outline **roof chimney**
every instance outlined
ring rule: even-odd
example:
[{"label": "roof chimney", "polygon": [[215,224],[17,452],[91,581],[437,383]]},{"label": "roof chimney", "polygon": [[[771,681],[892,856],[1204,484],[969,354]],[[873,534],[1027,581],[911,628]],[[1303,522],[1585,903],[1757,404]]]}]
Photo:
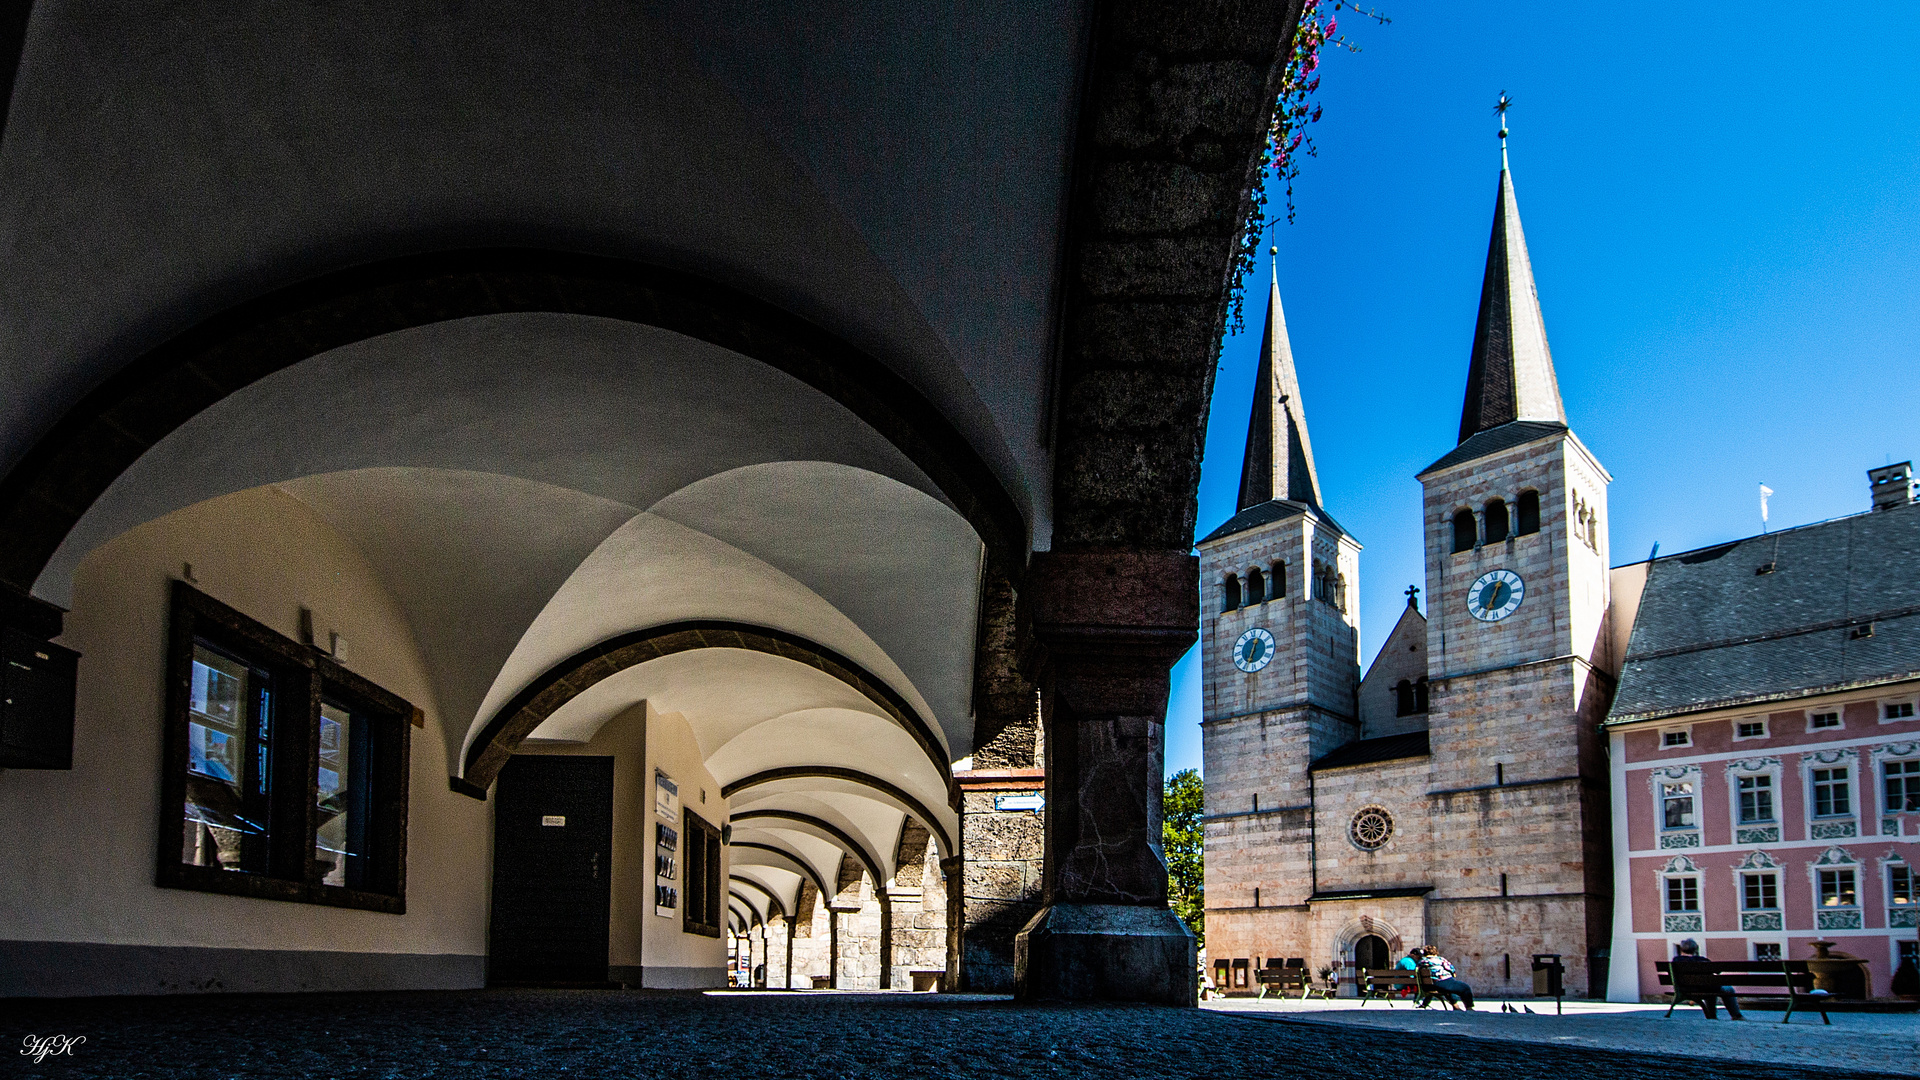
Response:
[{"label": "roof chimney", "polygon": [[1916,486],[1913,478],[1911,462],[1903,462],[1868,471],[1872,494],[1872,506],[1875,511],[1890,509],[1920,501],[1916,496]]}]

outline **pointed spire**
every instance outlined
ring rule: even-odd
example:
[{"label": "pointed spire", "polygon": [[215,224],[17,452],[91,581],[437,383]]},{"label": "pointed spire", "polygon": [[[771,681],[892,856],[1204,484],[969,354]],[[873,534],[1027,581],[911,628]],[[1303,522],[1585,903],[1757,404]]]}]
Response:
[{"label": "pointed spire", "polygon": [[1238,503],[1240,510],[1280,498],[1320,509],[1320,496],[1300,392],[1278,289],[1276,264],[1273,271],[1265,333],[1257,375]]},{"label": "pointed spire", "polygon": [[1459,438],[1462,443],[1479,432],[1516,420],[1566,423],[1506,157],[1505,140],[1507,130],[1502,115],[1502,162],[1494,221],[1473,345]]}]

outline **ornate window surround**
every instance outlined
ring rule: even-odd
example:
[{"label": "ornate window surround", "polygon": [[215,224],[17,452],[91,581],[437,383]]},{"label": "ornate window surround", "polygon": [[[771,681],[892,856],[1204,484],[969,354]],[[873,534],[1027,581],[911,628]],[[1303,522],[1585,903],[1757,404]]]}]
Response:
[{"label": "ornate window surround", "polygon": [[1881,824],[1880,835],[1897,837],[1901,835],[1901,819],[1899,815],[1908,811],[1895,811],[1885,804],[1885,763],[1890,760],[1906,760],[1920,756],[1920,742],[1891,743],[1873,747],[1869,755],[1871,766],[1873,795],[1878,806]]},{"label": "ornate window surround", "polygon": [[1896,866],[1905,867],[1910,875],[1920,872],[1920,868],[1895,850],[1889,848],[1888,853],[1877,860],[1880,869],[1879,882],[1881,893],[1886,903],[1886,921],[1889,929],[1905,928],[1909,929],[1920,928],[1920,904],[1908,904],[1897,907],[1893,904],[1892,889],[1892,874]]},{"label": "ornate window surround", "polygon": [[[1664,849],[1697,848],[1702,846],[1701,831],[1703,774],[1699,765],[1677,765],[1656,768],[1650,771],[1649,783],[1659,848]],[[1667,828],[1665,824],[1664,785],[1684,782],[1693,783],[1694,823],[1690,826]]]},{"label": "ornate window surround", "polygon": [[[1807,839],[1818,840],[1852,839],[1859,835],[1859,820],[1862,813],[1860,755],[1856,747],[1803,752],[1799,761],[1806,819],[1808,823]],[[1844,816],[1817,817],[1814,812],[1815,800],[1813,773],[1817,768],[1844,767],[1848,769],[1850,812]]]},{"label": "ornate window surround", "polygon": [[[1736,742],[1765,740],[1771,737],[1771,718],[1766,713],[1751,717],[1734,717],[1729,721],[1732,741]],[[1742,735],[1739,731],[1741,724],[1761,724],[1761,733],[1750,735]]]},{"label": "ornate window surround", "polygon": [[[1863,929],[1863,907],[1860,901],[1864,883],[1861,879],[1865,868],[1851,852],[1837,845],[1828,848],[1807,867],[1809,883],[1817,930]],[[1823,870],[1853,870],[1855,878],[1854,904],[1850,906],[1822,906],[1819,888],[1819,873]]]},{"label": "ornate window surround", "polygon": [[[1777,861],[1763,851],[1756,850],[1751,852],[1732,869],[1733,886],[1739,907],[1742,932],[1784,932],[1784,912],[1780,902],[1780,867]],[[1750,909],[1745,906],[1745,876],[1756,873],[1771,873],[1775,879],[1775,907],[1763,909]]]},{"label": "ornate window surround", "polygon": [[[1920,702],[1913,693],[1878,699],[1874,704],[1879,724],[1910,722],[1920,718]],[[1907,717],[1891,717],[1887,715],[1890,707],[1904,704],[1915,706],[1915,715]]]},{"label": "ornate window surround", "polygon": [[[1662,914],[1663,932],[1669,934],[1695,934],[1704,933],[1705,900],[1702,876],[1695,863],[1687,855],[1674,855],[1663,866],[1659,875],[1659,903]],[[1693,878],[1699,903],[1699,910],[1688,912],[1672,912],[1668,910],[1668,890],[1670,880]]]},{"label": "ornate window surround", "polygon": [[[1739,845],[1777,843],[1781,840],[1781,800],[1783,793],[1783,760],[1775,755],[1765,757],[1729,760],[1726,764],[1729,811],[1729,820],[1735,833],[1734,842]],[[1769,776],[1772,780],[1772,816],[1767,820],[1745,823],[1741,817],[1738,778],[1744,776]]]}]

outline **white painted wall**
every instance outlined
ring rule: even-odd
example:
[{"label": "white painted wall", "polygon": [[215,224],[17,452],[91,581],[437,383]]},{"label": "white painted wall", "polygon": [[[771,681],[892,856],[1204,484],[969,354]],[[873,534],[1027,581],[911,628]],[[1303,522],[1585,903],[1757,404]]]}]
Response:
[{"label": "white painted wall", "polygon": [[[726,946],[724,937],[712,938],[683,932],[680,911],[665,919],[654,911],[651,888],[646,892],[646,926],[643,932],[644,985],[649,988],[723,987],[726,982]],[[645,771],[647,798],[651,799],[654,770],[663,771],[678,784],[682,804],[717,828],[728,823],[727,801],[720,796],[720,787],[703,763],[703,755],[692,728],[684,716],[647,707],[647,766]],[[728,876],[727,849],[723,844],[722,888]],[[684,832],[678,819],[671,826],[683,834],[680,865],[684,872]],[[687,893],[682,879],[680,885],[683,902]]]},{"label": "white painted wall", "polygon": [[[398,605],[358,550],[301,503],[272,488],[257,488],[186,508],[133,529],[95,549],[80,565],[62,643],[81,652],[73,770],[0,773],[0,940],[479,956],[485,953],[491,846],[491,806],[450,792],[440,711],[412,632]],[[155,887],[169,583],[191,562],[197,588],[291,638],[297,637],[299,608],[309,607],[318,633],[338,632],[348,643],[346,666],[424,709],[427,727],[412,730],[406,914],[397,915]]]}]

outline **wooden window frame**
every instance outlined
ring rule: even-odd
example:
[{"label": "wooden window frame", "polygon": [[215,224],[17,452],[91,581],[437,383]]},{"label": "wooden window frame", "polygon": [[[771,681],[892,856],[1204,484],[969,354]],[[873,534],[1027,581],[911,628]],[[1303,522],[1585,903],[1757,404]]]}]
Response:
[{"label": "wooden window frame", "polygon": [[[681,896],[684,932],[718,939],[722,932],[721,919],[723,912],[724,884],[721,874],[722,847],[720,831],[693,811],[683,807],[682,852],[683,878]],[[697,884],[694,878],[696,872],[701,876]]]},{"label": "wooden window frame", "polygon": [[[409,702],[350,671],[316,648],[299,644],[178,580],[173,583],[167,655],[156,886],[404,915],[411,730],[415,710]],[[186,799],[191,674],[196,642],[203,641],[273,675],[279,706],[273,722],[272,817],[266,873],[252,873],[189,865],[180,860],[186,837],[182,808]],[[323,699],[388,728],[373,745],[375,787],[369,798],[369,839],[377,882],[365,889],[323,884],[314,853],[320,708]]]}]

